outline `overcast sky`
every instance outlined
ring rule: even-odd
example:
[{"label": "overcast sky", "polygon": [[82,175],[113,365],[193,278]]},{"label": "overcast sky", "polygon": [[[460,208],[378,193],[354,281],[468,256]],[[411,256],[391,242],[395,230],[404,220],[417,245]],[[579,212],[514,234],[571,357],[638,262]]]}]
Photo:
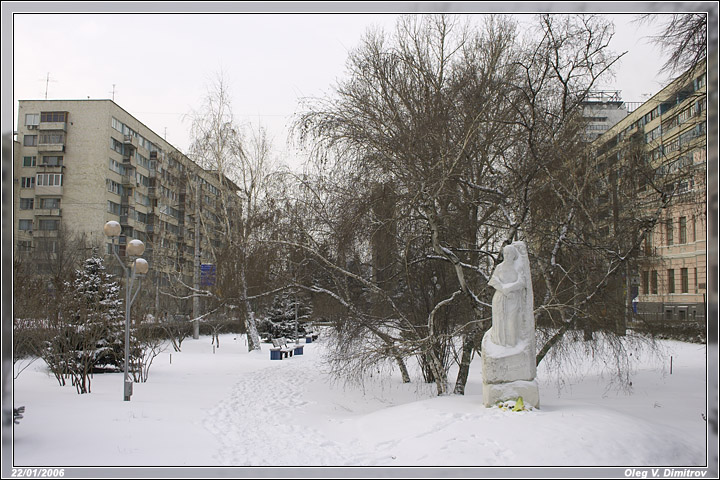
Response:
[{"label": "overcast sky", "polygon": [[[213,78],[222,70],[229,85],[237,120],[265,125],[272,136],[279,157],[293,157],[285,149],[286,126],[302,97],[323,95],[342,76],[348,51],[357,46],[363,33],[372,25],[392,29],[398,16],[394,14],[312,14],[306,13],[238,14],[117,14],[16,13],[13,17],[13,109],[17,111],[17,100],[26,99],[96,99],[111,98],[135,117],[184,152],[189,144],[189,112],[199,107]],[[616,34],[612,47],[615,52],[629,51],[618,66],[616,80],[601,87],[612,90],[621,90],[624,101],[641,101],[656,93],[666,80],[657,73],[663,62],[659,51],[648,39],[658,28],[632,24],[636,14],[608,15],[616,23]]]}]

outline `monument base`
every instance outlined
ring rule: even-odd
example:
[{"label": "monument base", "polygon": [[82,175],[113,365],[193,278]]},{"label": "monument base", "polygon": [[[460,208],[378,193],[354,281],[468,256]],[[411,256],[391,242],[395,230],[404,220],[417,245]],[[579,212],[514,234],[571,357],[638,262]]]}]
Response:
[{"label": "monument base", "polygon": [[499,403],[512,400],[522,397],[524,404],[537,408],[539,407],[539,391],[536,379],[534,336],[528,341],[521,342],[514,346],[510,347],[496,345],[492,340],[490,330],[484,336],[482,342],[483,398],[483,402],[486,407],[491,407]]},{"label": "monument base", "polygon": [[490,330],[484,336],[481,344],[482,352],[481,361],[482,359],[483,382],[489,384],[506,383],[520,380],[531,381],[536,378],[535,347],[534,342],[524,341],[512,347],[508,347],[496,345],[492,340]]},{"label": "monument base", "polygon": [[505,401],[516,400],[521,396],[524,404],[535,408],[539,408],[539,391],[536,379],[531,381],[517,381],[495,384],[483,384],[483,402],[486,407],[491,407]]}]

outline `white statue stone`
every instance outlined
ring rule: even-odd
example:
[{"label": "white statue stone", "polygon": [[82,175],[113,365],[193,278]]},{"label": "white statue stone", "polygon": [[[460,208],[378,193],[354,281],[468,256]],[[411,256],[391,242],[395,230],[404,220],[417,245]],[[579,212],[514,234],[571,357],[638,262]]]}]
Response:
[{"label": "white statue stone", "polygon": [[522,395],[525,405],[539,406],[539,395],[536,378],[534,309],[531,276],[528,254],[524,242],[516,242],[503,248],[503,261],[496,268],[489,282],[492,287],[496,289],[492,303],[492,326],[482,339],[483,398],[485,406],[491,406],[503,401],[515,400]]}]

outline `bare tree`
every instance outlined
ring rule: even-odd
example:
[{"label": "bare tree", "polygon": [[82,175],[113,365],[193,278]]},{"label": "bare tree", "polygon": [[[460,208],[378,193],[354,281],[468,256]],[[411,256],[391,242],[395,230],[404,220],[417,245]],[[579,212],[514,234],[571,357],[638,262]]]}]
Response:
[{"label": "bare tree", "polygon": [[[386,310],[372,323],[363,324],[380,342],[381,350],[402,357],[416,355],[427,370],[426,378],[436,383],[439,395],[447,392],[448,353],[455,335],[464,331],[469,341],[489,317],[488,304],[478,296],[484,280],[482,267],[468,263],[478,258],[478,219],[488,212],[478,212],[478,206],[496,204],[487,197],[497,191],[493,188],[468,188],[476,177],[490,179],[486,171],[506,136],[494,135],[506,109],[498,87],[507,82],[507,53],[513,37],[513,26],[506,20],[491,19],[481,33],[451,17],[403,17],[393,37],[371,31],[349,59],[350,79],[337,87],[336,97],[313,104],[299,122],[301,133],[312,137],[318,147],[334,149],[346,178],[349,172],[354,180],[365,179],[346,190],[362,202],[344,203],[344,214],[357,210],[350,221],[354,227],[366,229],[364,242],[351,238],[344,243],[356,253],[355,272],[336,262],[335,269],[375,295],[374,305]],[[397,252],[375,253],[375,278],[362,270],[376,235],[397,235]],[[396,300],[384,276],[392,276],[389,265],[397,265],[394,287],[404,291],[403,304]],[[394,202],[394,213],[390,211],[384,201]],[[337,223],[337,235],[342,233],[342,220]],[[366,217],[365,223],[360,224],[357,217]]]},{"label": "bare tree", "polygon": [[149,372],[153,362],[156,357],[166,350],[169,341],[163,336],[158,333],[166,331],[157,328],[157,324],[149,321],[148,315],[143,315],[141,319],[134,325],[132,336],[133,343],[131,351],[131,369],[133,381],[138,382],[146,382],[149,376]]},{"label": "bare tree", "polygon": [[708,13],[698,13],[666,14],[644,14],[637,17],[636,22],[643,24],[654,24],[659,23],[659,34],[651,37],[651,41],[660,47],[662,52],[668,57],[661,69],[675,75],[687,71],[707,57],[707,21]]},{"label": "bare tree", "polygon": [[[222,284],[207,296],[218,299],[212,310],[230,305],[237,309],[241,305],[245,312],[249,350],[260,350],[260,341],[257,329],[256,309],[251,299],[253,291],[263,287],[257,276],[249,278],[253,263],[263,247],[264,225],[268,219],[266,208],[268,186],[271,178],[270,142],[263,127],[251,128],[249,138],[243,138],[243,129],[234,119],[227,82],[220,75],[213,85],[200,112],[193,115],[192,134],[194,140],[191,150],[191,157],[207,170],[216,175],[219,183],[230,188],[220,194],[218,211],[223,241],[221,247],[209,246],[217,268],[218,282]],[[200,216],[201,228],[205,231],[215,227]],[[192,192],[201,187],[190,182]],[[194,299],[204,294],[193,292]]]},{"label": "bare tree", "polygon": [[[293,245],[303,248],[325,274],[305,288],[334,298],[352,319],[337,326],[337,371],[362,371],[373,361],[416,356],[441,395],[449,391],[447,373],[451,360],[461,364],[454,391],[462,394],[476,341],[488,327],[490,289],[486,286],[503,245],[520,238],[527,241],[537,270],[546,277],[536,305],[538,314],[550,311],[575,312],[565,331],[611,296],[609,283],[636,254],[648,222],[607,221],[628,239],[623,248],[613,244],[591,200],[607,177],[606,170],[597,175],[583,140],[582,104],[587,94],[621,57],[608,51],[613,26],[597,16],[542,15],[525,43],[514,41],[518,35],[511,21],[490,16],[480,31],[446,16],[403,17],[393,37],[370,31],[359,48],[350,54],[348,79],[340,84],[332,97],[311,102],[297,122],[301,140],[312,143],[319,173],[308,185],[315,223],[306,229],[307,236]],[[539,362],[565,335],[552,325],[550,337],[541,335]],[[570,283],[559,257],[576,260]],[[632,176],[622,195],[637,187]],[[464,340],[456,351],[455,338]],[[567,179],[559,173],[570,170]]]}]

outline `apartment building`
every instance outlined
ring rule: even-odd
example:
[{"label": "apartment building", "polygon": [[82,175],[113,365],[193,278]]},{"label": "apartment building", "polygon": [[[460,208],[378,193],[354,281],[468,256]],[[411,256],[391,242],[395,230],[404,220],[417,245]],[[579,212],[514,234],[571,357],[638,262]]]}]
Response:
[{"label": "apartment building", "polygon": [[[103,226],[108,220],[118,221],[122,227],[118,250],[123,257],[126,243],[135,237],[146,243],[145,257],[150,264],[150,278],[156,290],[176,278],[192,286],[199,265],[213,263],[212,252],[223,247],[224,237],[222,216],[237,209],[237,186],[217,172],[203,169],[111,100],[20,100],[14,145],[14,253],[35,262],[40,274],[47,266],[42,263],[52,261],[61,232],[84,236],[88,244],[101,248],[106,256],[112,253],[110,240],[103,235]],[[107,267],[119,269],[108,257]]]},{"label": "apartment building", "polygon": [[[640,260],[630,273],[630,297],[634,297],[635,309],[638,316],[649,321],[676,321],[704,319],[707,287],[707,258],[706,251],[707,213],[706,208],[707,150],[706,69],[703,63],[684,73],[646,102],[633,111],[593,142],[600,159],[622,162],[623,149],[633,142],[640,145],[643,161],[654,169],[653,184],[662,188],[672,199],[669,207],[662,211],[661,220],[645,238]],[[646,184],[638,186],[640,195],[650,195],[650,187]],[[649,205],[647,211],[637,211],[638,216],[652,213]]]},{"label": "apartment building", "polygon": [[590,91],[583,103],[583,116],[587,123],[586,129],[584,134],[586,141],[591,142],[595,140],[604,133],[621,120],[627,116],[628,112],[626,105],[622,100],[619,91]]}]

